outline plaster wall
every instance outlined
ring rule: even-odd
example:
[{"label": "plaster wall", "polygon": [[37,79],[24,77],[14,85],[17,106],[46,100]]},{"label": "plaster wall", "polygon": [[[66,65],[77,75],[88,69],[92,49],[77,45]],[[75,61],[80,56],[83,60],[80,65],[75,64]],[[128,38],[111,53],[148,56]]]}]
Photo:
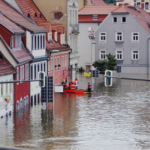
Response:
[{"label": "plaster wall", "polygon": [[[123,60],[118,60],[117,62],[119,66],[122,66],[122,70],[124,70],[124,73],[135,73],[139,72],[146,73],[146,71],[143,67],[147,68],[147,40],[149,36],[149,34],[134,18],[134,17],[129,14],[123,15],[112,15],[110,14],[103,22],[99,27],[96,32],[95,34],[96,44],[96,54],[95,56],[96,60],[100,60],[100,58],[99,54],[100,50],[106,50],[107,55],[109,53],[116,55],[116,50],[122,50],[123,52]],[[116,42],[116,32],[122,32],[123,34],[123,41],[121,42]],[[132,33],[134,32],[139,33],[139,42],[133,42],[132,39]],[[100,42],[99,36],[100,32],[105,32],[106,34],[106,42]],[[132,57],[132,51],[135,50],[139,51],[139,59],[137,60],[133,60]],[[117,22],[115,23],[113,23],[113,17],[117,17]],[[122,17],[126,17],[126,22],[124,23],[120,20],[122,20]],[[139,70],[142,68],[142,71],[136,71],[138,70],[136,69],[139,68]],[[131,68],[133,69],[128,69]]]},{"label": "plaster wall", "polygon": [[[89,36],[91,33],[92,32],[88,31],[88,28],[91,27],[93,32],[94,31],[98,28],[98,23],[79,23],[79,30],[80,32],[78,40],[78,46],[80,59],[79,60],[79,67],[83,67],[86,71],[86,65],[91,65],[91,51],[93,54],[94,52],[92,52],[93,47],[92,48],[91,42],[94,42],[90,40],[89,37]],[[92,61],[93,63],[94,61],[94,60]]]}]

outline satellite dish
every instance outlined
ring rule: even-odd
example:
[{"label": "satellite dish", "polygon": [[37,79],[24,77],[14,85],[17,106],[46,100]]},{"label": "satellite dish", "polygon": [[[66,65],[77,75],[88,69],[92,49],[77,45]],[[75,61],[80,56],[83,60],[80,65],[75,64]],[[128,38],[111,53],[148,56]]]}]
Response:
[{"label": "satellite dish", "polygon": [[91,31],[93,29],[90,27],[88,27],[88,31]]}]

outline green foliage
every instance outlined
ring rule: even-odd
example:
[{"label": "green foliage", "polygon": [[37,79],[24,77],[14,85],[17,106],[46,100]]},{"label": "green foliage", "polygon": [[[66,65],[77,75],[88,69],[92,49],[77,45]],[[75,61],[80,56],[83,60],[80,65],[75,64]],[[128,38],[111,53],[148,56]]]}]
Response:
[{"label": "green foliage", "polygon": [[109,53],[109,54],[106,55],[108,60],[99,61],[95,61],[93,64],[93,65],[96,69],[100,71],[100,74],[104,74],[106,69],[111,70],[115,70],[115,68],[117,64],[117,60],[115,59],[115,55],[113,55]]},{"label": "green foliage", "polygon": [[114,0],[104,0],[104,1],[107,5],[111,4],[116,5],[116,1]]},{"label": "green foliage", "polygon": [[79,69],[79,72],[84,72],[85,71],[81,66]]}]

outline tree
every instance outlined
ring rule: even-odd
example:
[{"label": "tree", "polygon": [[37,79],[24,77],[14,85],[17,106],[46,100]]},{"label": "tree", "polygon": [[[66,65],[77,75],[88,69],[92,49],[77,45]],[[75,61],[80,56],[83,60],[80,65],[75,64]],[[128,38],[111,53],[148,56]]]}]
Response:
[{"label": "tree", "polygon": [[110,53],[106,55],[108,60],[99,61],[95,61],[93,64],[93,65],[96,69],[100,71],[101,74],[104,74],[106,69],[111,70],[115,70],[115,68],[117,64],[117,60],[115,59],[115,55],[113,55]]}]

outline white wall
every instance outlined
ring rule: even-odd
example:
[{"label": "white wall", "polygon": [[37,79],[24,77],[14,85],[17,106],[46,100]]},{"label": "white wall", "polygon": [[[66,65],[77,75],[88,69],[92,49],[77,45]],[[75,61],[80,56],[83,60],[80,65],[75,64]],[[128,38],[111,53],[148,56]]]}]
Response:
[{"label": "white wall", "polygon": [[[13,108],[14,102],[14,96],[13,98],[14,87],[12,83],[11,87],[12,87],[10,92],[10,82],[8,85],[8,93],[6,93],[6,84],[3,84],[3,95],[1,89],[2,84],[0,84],[0,117],[2,116],[6,116],[6,113],[10,114],[9,113],[11,110],[11,114],[14,110],[13,111],[14,106]],[[6,75],[4,76],[0,76],[0,80],[1,82],[4,81],[13,81],[13,75]],[[8,103],[4,100],[6,99],[10,101]]]},{"label": "white wall", "polygon": [[93,54],[95,53],[90,50],[94,49],[91,45],[91,40],[89,39],[89,35],[92,33],[88,31],[88,28],[91,27],[94,32],[98,27],[98,23],[79,23],[79,32],[80,32],[78,40],[78,49],[80,58],[79,61],[79,67],[84,67],[82,68],[86,69],[86,65],[89,64],[90,66],[91,62],[91,51],[92,53]]}]

